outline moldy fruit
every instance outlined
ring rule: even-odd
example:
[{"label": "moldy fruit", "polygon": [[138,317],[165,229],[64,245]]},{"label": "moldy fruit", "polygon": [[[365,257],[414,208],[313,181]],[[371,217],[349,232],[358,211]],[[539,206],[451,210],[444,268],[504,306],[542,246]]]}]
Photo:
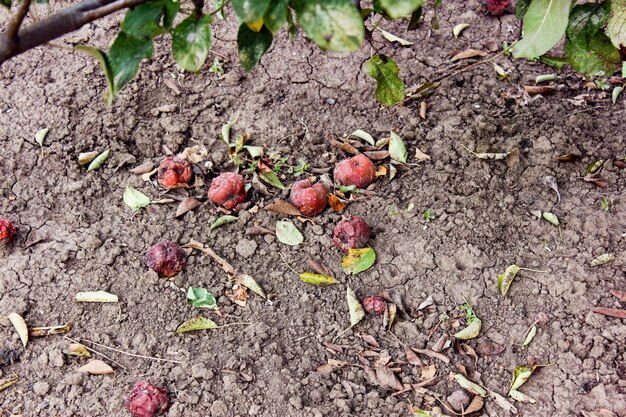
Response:
[{"label": "moldy fruit", "polygon": [[328,192],[325,186],[321,183],[312,184],[308,178],[297,182],[293,184],[290,194],[290,199],[292,204],[299,209],[302,214],[306,216],[312,217],[323,212],[327,206],[328,202]]},{"label": "moldy fruit", "polygon": [[192,178],[192,166],[186,161],[173,155],[170,155],[163,160],[160,164],[157,173],[158,183],[166,189],[172,189],[177,187],[181,184],[188,184]]},{"label": "moldy fruit", "polygon": [[366,246],[370,233],[370,228],[362,217],[358,216],[353,216],[348,220],[344,220],[340,222],[335,226],[333,234],[333,244],[338,248],[344,251],[355,248],[363,248]]},{"label": "moldy fruit", "polygon": [[132,415],[134,417],[153,417],[166,412],[169,407],[168,393],[165,389],[154,386],[149,382],[144,380],[140,380],[134,386],[126,402],[126,406]]},{"label": "moldy fruit", "polygon": [[170,277],[174,276],[183,270],[186,265],[187,255],[179,246],[169,241],[162,241],[152,246],[147,252],[145,256],[145,262],[148,267],[165,277]]},{"label": "moldy fruit", "polygon": [[238,205],[246,201],[247,198],[245,188],[245,182],[243,176],[235,173],[227,172],[221,174],[212,180],[208,193],[209,200],[222,206],[227,209],[233,209]]}]

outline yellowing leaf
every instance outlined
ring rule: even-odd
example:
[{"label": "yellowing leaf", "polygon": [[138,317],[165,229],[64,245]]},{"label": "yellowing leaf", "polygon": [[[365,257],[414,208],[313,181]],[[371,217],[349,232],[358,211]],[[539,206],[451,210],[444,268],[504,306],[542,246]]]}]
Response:
[{"label": "yellowing leaf", "polygon": [[213,321],[205,317],[195,317],[179,325],[175,332],[179,334],[187,332],[211,329],[216,329],[220,327]]},{"label": "yellowing leaf", "polygon": [[469,391],[474,394],[484,397],[488,396],[487,390],[478,384],[470,380],[461,374],[454,374],[454,378],[457,383],[463,388]]},{"label": "yellowing leaf", "polygon": [[41,337],[45,336],[65,333],[69,332],[71,328],[69,324],[61,325],[42,327],[34,327],[29,329],[29,335],[33,337]]},{"label": "yellowing leaf", "polygon": [[593,260],[591,261],[590,266],[593,267],[601,266],[609,263],[614,261],[616,258],[614,254],[610,254],[608,253],[599,256]]},{"label": "yellowing leaf", "polygon": [[63,353],[69,356],[74,356],[84,358],[90,358],[91,354],[85,346],[79,343],[70,343],[66,349],[64,349]]},{"label": "yellowing leaf", "polygon": [[22,316],[16,313],[10,313],[8,316],[9,321],[11,322],[19,336],[25,349],[28,342],[28,328],[26,323]]},{"label": "yellowing leaf", "polygon": [[559,226],[560,223],[557,217],[557,216],[552,213],[548,212],[543,212],[542,215],[543,218],[550,223],[556,226]]},{"label": "yellowing leaf", "polygon": [[520,267],[514,264],[506,268],[505,272],[500,275],[498,279],[498,288],[504,298],[508,292],[509,288],[520,268]]},{"label": "yellowing leaf", "polygon": [[8,388],[17,382],[18,378],[18,376],[14,374],[12,376],[1,379],[0,380],[0,392]]},{"label": "yellowing leaf", "polygon": [[150,198],[145,195],[131,186],[127,186],[123,195],[123,200],[126,205],[131,208],[131,210],[135,212],[142,208],[148,206],[151,202]]},{"label": "yellowing leaf", "polygon": [[246,23],[249,28],[253,31],[255,32],[259,32],[263,26],[264,22],[264,20],[262,16],[261,18],[251,23]]},{"label": "yellowing leaf", "polygon": [[327,275],[318,274],[309,272],[303,272],[298,275],[302,281],[309,284],[318,285],[330,285],[335,284],[338,282],[335,277]]},{"label": "yellowing leaf", "polygon": [[466,312],[467,327],[454,334],[454,337],[461,340],[468,340],[474,338],[478,336],[481,329],[481,320],[474,314],[472,306],[467,303],[459,307]]},{"label": "yellowing leaf", "polygon": [[376,257],[375,251],[370,247],[366,248],[358,249],[349,249],[348,254],[343,258],[342,267],[346,273],[355,275],[368,269],[374,264]]},{"label": "yellowing leaf", "polygon": [[365,312],[361,304],[355,294],[353,290],[349,287],[347,287],[347,301],[349,309],[350,323],[351,327],[356,325],[362,320],[365,315]]},{"label": "yellowing leaf", "polygon": [[267,298],[265,291],[259,285],[254,278],[249,275],[243,274],[238,274],[235,279],[236,283],[249,289],[258,295],[264,298]]}]

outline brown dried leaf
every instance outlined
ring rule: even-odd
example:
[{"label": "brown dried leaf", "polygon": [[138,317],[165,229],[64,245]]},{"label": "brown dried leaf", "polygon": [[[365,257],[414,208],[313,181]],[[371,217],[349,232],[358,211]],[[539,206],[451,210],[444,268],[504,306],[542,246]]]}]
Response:
[{"label": "brown dried leaf", "polygon": [[312,258],[308,258],[306,262],[308,267],[312,269],[315,272],[319,274],[324,275],[333,276],[332,272],[327,266],[320,262]]},{"label": "brown dried leaf", "polygon": [[302,216],[301,212],[295,206],[288,202],[277,198],[274,202],[264,207],[265,210],[281,214],[296,216]]},{"label": "brown dried leaf", "polygon": [[335,212],[341,214],[347,205],[347,204],[334,194],[329,194],[328,198],[328,202],[329,204]]},{"label": "brown dried leaf", "polygon": [[539,94],[543,95],[547,95],[552,94],[557,91],[556,87],[554,86],[547,85],[533,86],[525,86],[527,85],[523,86],[524,90],[529,94],[534,95]]},{"label": "brown dried leaf", "polygon": [[110,374],[114,372],[114,369],[109,365],[101,360],[92,360],[85,365],[78,369],[78,372],[85,373],[92,375],[99,375]]},{"label": "brown dried leaf", "polygon": [[370,151],[364,152],[364,154],[373,160],[381,160],[385,159],[389,157],[389,152],[385,150],[379,150],[375,151]]},{"label": "brown dried leaf", "polygon": [[431,159],[432,158],[428,155],[424,153],[418,148],[416,148],[415,157],[418,161],[419,162],[426,161],[430,161]]},{"label": "brown dried leaf", "polygon": [[422,119],[426,119],[426,115],[428,107],[428,103],[424,101],[423,100],[420,104],[420,109],[419,114]]},{"label": "brown dried leaf", "polygon": [[381,347],[374,337],[370,335],[365,333],[360,333],[359,336],[364,342],[371,346],[373,346],[377,348]]},{"label": "brown dried leaf", "polygon": [[193,197],[187,197],[181,201],[177,208],[175,216],[178,217],[183,215],[190,211],[195,209],[202,205],[200,201]]},{"label": "brown dried leaf", "polygon": [[417,356],[410,348],[406,347],[405,350],[405,356],[408,363],[412,365],[418,366],[422,366],[422,362]]},{"label": "brown dried leaf", "polygon": [[163,79],[165,85],[172,91],[175,96],[177,96],[181,94],[181,92],[176,83],[172,78],[167,78],[167,77]]},{"label": "brown dried leaf", "polygon": [[602,177],[599,176],[595,174],[589,174],[584,177],[583,178],[584,181],[592,183],[600,188],[607,188],[608,186],[608,181]]},{"label": "brown dried leaf", "polygon": [[340,150],[349,154],[355,155],[359,153],[359,151],[352,145],[346,142],[342,142],[337,140],[331,137],[330,142],[332,147]]},{"label": "brown dried leaf", "polygon": [[626,302],[626,292],[621,291],[617,290],[611,290],[610,293],[619,299],[621,300],[619,301]]},{"label": "brown dried leaf", "polygon": [[619,318],[624,319],[626,319],[626,310],[622,309],[608,308],[601,307],[597,307],[592,309],[593,313],[601,314],[607,316]]},{"label": "brown dried leaf", "polygon": [[440,353],[434,352],[431,350],[427,349],[423,349],[411,348],[414,352],[438,359],[447,364],[450,363],[450,359],[446,356]]},{"label": "brown dried leaf", "polygon": [[556,160],[560,162],[575,162],[581,159],[583,157],[579,154],[575,154],[572,153],[563,155],[557,157]]},{"label": "brown dried leaf", "polygon": [[485,52],[473,49],[468,49],[466,50],[458,53],[451,58],[452,63],[453,62],[461,60],[466,59],[485,56],[488,54]]},{"label": "brown dried leaf", "polygon": [[434,365],[422,366],[421,369],[421,379],[423,380],[427,380],[432,378],[436,376],[437,370],[436,366],[433,364]]},{"label": "brown dried leaf", "polygon": [[154,164],[150,161],[148,161],[130,170],[130,174],[131,173],[135,175],[141,175],[150,172],[155,168]]},{"label": "brown dried leaf", "polygon": [[387,175],[387,168],[383,165],[382,165],[378,167],[375,174],[376,177],[383,177]]},{"label": "brown dried leaf", "polygon": [[473,358],[476,363],[478,359],[478,356],[476,352],[470,345],[466,344],[460,344],[458,345],[459,351],[462,355],[469,356]]},{"label": "brown dried leaf", "polygon": [[253,226],[246,229],[245,234],[250,236],[259,235],[274,235],[275,233],[274,231],[269,229],[262,226]]},{"label": "brown dried leaf", "polygon": [[449,337],[446,333],[440,336],[440,337],[434,344],[431,348],[431,350],[438,353],[444,350],[448,345]]},{"label": "brown dried leaf", "polygon": [[490,340],[486,340],[478,344],[475,352],[483,356],[493,356],[501,354],[505,349],[505,347],[501,345]]},{"label": "brown dried leaf", "polygon": [[484,401],[482,397],[480,395],[476,395],[468,406],[464,411],[464,415],[474,413],[482,409],[484,405]]},{"label": "brown dried leaf", "polygon": [[376,379],[379,385],[383,388],[387,388],[399,391],[403,389],[402,385],[392,370],[386,367],[380,367],[375,368],[376,375]]},{"label": "brown dried leaf", "polygon": [[51,326],[43,327],[34,327],[29,329],[29,335],[33,337],[41,337],[51,335],[66,333],[70,331],[70,327],[69,323],[64,325]]},{"label": "brown dried leaf", "polygon": [[328,350],[332,352],[337,352],[335,353],[343,354],[344,350],[343,350],[342,346],[329,342],[323,342],[322,345]]},{"label": "brown dried leaf", "polygon": [[142,180],[146,182],[150,181],[150,179],[158,170],[158,168],[156,168],[151,171],[141,174],[141,176]]},{"label": "brown dried leaf", "polygon": [[182,153],[178,155],[181,158],[186,160],[192,164],[198,163],[206,159],[207,159],[208,153],[207,149],[205,147],[198,145],[193,145],[195,146],[185,148]]}]

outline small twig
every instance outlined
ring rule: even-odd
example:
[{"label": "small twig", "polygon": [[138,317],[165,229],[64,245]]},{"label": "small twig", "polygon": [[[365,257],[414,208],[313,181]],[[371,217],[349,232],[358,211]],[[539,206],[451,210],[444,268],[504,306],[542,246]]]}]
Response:
[{"label": "small twig", "polygon": [[31,4],[31,0],[23,0],[15,15],[11,20],[8,26],[6,33],[7,38],[13,41],[16,39],[18,31],[22,24],[29,10]]},{"label": "small twig", "polygon": [[144,359],[158,361],[167,362],[172,363],[183,364],[186,362],[181,361],[166,359],[155,357],[141,355],[135,354],[121,350],[108,346],[92,341],[85,339],[78,339],[82,342],[85,342],[107,349],[129,356]]},{"label": "small twig", "polygon": [[289,269],[292,270],[295,274],[299,275],[299,274],[286,260],[281,252],[278,252],[280,257],[281,257],[282,261],[286,264]]},{"label": "small twig", "polygon": [[406,344],[405,344],[401,341],[399,339],[393,332],[389,331],[387,332],[392,335],[398,343],[400,343],[405,349],[407,348]]},{"label": "small twig", "polygon": [[[91,352],[101,356],[106,359],[115,364],[121,368],[126,371],[128,371],[128,370],[125,366],[106,355],[92,348],[83,345],[87,350]],[[78,341],[77,341],[67,336],[63,336],[63,338],[68,340],[74,343],[82,345],[83,344]]]}]

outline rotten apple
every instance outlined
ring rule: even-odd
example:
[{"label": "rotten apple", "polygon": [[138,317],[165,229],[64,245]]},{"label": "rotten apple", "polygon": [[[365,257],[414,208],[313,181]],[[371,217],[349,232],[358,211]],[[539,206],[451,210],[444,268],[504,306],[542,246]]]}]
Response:
[{"label": "rotten apple", "polygon": [[366,246],[370,233],[370,228],[364,219],[359,216],[353,216],[348,220],[343,220],[336,225],[333,232],[333,244],[338,248],[344,251],[355,248],[362,248]]},{"label": "rotten apple", "polygon": [[359,188],[365,188],[375,181],[376,174],[376,168],[373,162],[364,154],[360,154],[342,161],[337,164],[334,170],[334,180],[343,185],[353,185]]},{"label": "rotten apple", "polygon": [[302,214],[306,216],[312,217],[321,213],[324,211],[328,204],[328,191],[323,183],[313,183],[308,179],[295,182],[293,185],[290,194],[290,199],[292,204],[299,209]]},{"label": "rotten apple", "polygon": [[160,164],[157,173],[158,183],[166,189],[171,189],[176,188],[183,184],[187,184],[191,181],[193,172],[190,164],[185,160],[172,155],[170,155],[163,160]]},{"label": "rotten apple", "polygon": [[368,296],[363,301],[363,307],[366,312],[373,315],[380,315],[384,313],[386,308],[386,304],[384,299],[379,296]]},{"label": "rotten apple", "polygon": [[11,241],[16,232],[16,228],[12,222],[8,220],[4,219],[0,219],[0,244],[5,244]]},{"label": "rotten apple", "polygon": [[235,173],[227,172],[221,174],[212,180],[208,193],[209,200],[222,206],[227,209],[233,209],[238,205],[246,201],[247,198],[245,188],[245,182],[243,176]]},{"label": "rotten apple", "polygon": [[126,402],[126,406],[133,417],[153,417],[166,412],[169,407],[168,393],[164,388],[156,387],[149,382],[144,380],[140,380],[134,386]]},{"label": "rotten apple", "polygon": [[174,276],[180,272],[185,268],[187,259],[187,254],[177,245],[169,241],[162,241],[150,247],[145,256],[145,262],[148,267],[165,277],[170,277]]}]

